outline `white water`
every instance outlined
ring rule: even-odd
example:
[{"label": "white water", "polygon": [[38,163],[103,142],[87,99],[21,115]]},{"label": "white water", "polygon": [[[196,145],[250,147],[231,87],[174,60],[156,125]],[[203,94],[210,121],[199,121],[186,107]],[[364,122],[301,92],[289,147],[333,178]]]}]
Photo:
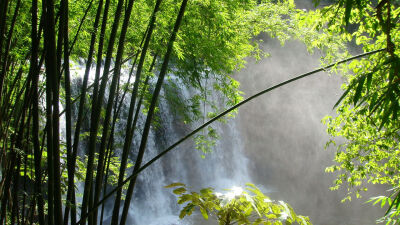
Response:
[{"label": "white water", "polygon": [[[235,120],[229,119],[227,124],[223,124],[218,122],[212,125],[217,130],[220,137],[212,153],[207,153],[205,159],[200,158],[203,154],[196,149],[193,139],[187,140],[182,144],[145,170],[139,175],[128,217],[127,224],[168,225],[175,225],[204,224],[201,220],[197,222],[190,218],[180,220],[178,216],[181,206],[176,205],[177,198],[173,195],[172,190],[163,187],[174,182],[184,183],[195,190],[207,187],[212,187],[219,191],[234,186],[244,186],[246,182],[251,182],[247,168],[247,160],[243,153],[244,150]],[[168,147],[194,129],[204,121],[199,121],[195,124],[189,125],[183,123],[173,111],[165,98],[165,88],[160,94],[158,118],[159,126],[150,132],[143,164],[150,160],[160,152]],[[125,98],[119,121],[116,126],[115,133],[124,133],[130,100],[129,92]],[[129,158],[134,162],[137,156],[134,150],[138,148],[139,136],[136,132]],[[84,63],[76,65],[74,77],[78,79],[83,79],[84,71]],[[179,91],[180,96],[187,99],[191,97],[196,91],[182,87]],[[111,218],[112,210],[112,199],[106,206],[104,221],[108,224]],[[128,70],[122,72],[121,82],[127,82]],[[94,81],[94,70],[93,66],[89,76],[89,85]],[[73,88],[76,94],[80,89],[79,80],[72,81],[76,84]],[[125,139],[121,136],[116,136],[115,143],[122,144]],[[142,130],[141,124],[144,124],[145,116],[139,117],[139,130]],[[206,96],[215,100],[217,100],[219,96]],[[122,152],[121,148],[117,148],[115,152]],[[85,147],[84,142],[80,146]],[[134,79],[130,79],[132,84]],[[106,90],[106,99],[108,94]]]},{"label": "white water", "polygon": [[[192,140],[190,140],[178,147],[160,160],[144,171],[139,177],[138,181],[138,186],[135,191],[135,197],[131,204],[130,219],[136,224],[166,225],[179,224],[193,224],[190,220],[179,221],[178,217],[179,213],[179,208],[176,203],[176,199],[171,190],[162,187],[174,182],[181,182],[186,184],[196,190],[206,187],[212,187],[216,189],[230,188],[235,185],[243,185],[248,182],[247,161],[243,153],[243,147],[236,126],[236,122],[233,120],[226,124],[218,124],[214,125],[221,137],[216,146],[213,153],[207,154],[205,160],[200,157],[201,153],[196,149]],[[161,100],[160,109],[160,127],[156,130],[151,131],[144,160],[145,163],[152,158],[158,153],[166,148],[182,137],[195,127],[194,125],[190,126],[186,126],[178,119],[174,115],[169,105],[165,100]],[[183,89],[182,92],[183,97],[189,97],[191,91]]]}]

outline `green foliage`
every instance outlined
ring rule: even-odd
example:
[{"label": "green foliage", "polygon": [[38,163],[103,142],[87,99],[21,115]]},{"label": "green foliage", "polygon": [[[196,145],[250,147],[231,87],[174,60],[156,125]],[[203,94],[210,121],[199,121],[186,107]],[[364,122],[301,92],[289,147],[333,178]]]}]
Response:
[{"label": "green foliage", "polygon": [[386,225],[394,225],[399,223],[400,221],[399,216],[400,218],[400,209],[399,188],[392,189],[393,193],[391,195],[387,196],[378,196],[370,198],[367,202],[374,204],[372,205],[377,205],[379,204],[381,208],[388,207],[384,217],[380,218],[377,222],[386,222]]},{"label": "green foliage", "polygon": [[211,216],[218,220],[220,225],[237,224],[263,224],[274,225],[291,224],[312,225],[308,217],[297,215],[292,208],[286,203],[282,201],[275,201],[264,195],[255,185],[248,183],[245,190],[239,187],[234,187],[231,189],[227,189],[225,193],[216,192],[211,188],[202,189],[198,192],[189,191],[187,185],[180,183],[173,183],[164,188],[174,188],[173,193],[179,197],[177,203],[181,205],[186,204],[182,209],[179,216],[181,219],[192,214],[195,210],[199,210],[204,219],[208,220]]},{"label": "green foliage", "polygon": [[[112,185],[116,185],[118,181],[118,177],[120,166],[120,157],[116,156],[112,156],[109,160],[109,172],[107,180],[107,184]],[[76,173],[77,178],[82,179],[81,181],[84,181],[84,176],[86,172],[87,156],[82,160],[77,160],[78,169]],[[134,164],[133,164],[131,160],[128,160],[127,169],[128,169],[132,168]],[[94,165],[97,166],[98,161],[98,157],[97,158],[96,156],[95,161]],[[126,172],[125,176],[125,180],[128,174],[128,172]],[[124,186],[125,190],[128,186]],[[99,153],[96,153],[97,157]]]},{"label": "green foliage", "polygon": [[[344,185],[348,186],[348,196],[343,200],[350,200],[353,193],[360,198],[360,191],[366,191],[365,183],[382,184],[389,184],[395,188],[399,187],[399,135],[398,130],[400,123],[398,115],[399,110],[400,92],[398,86],[400,66],[400,34],[400,25],[399,21],[400,11],[398,2],[382,0],[377,3],[367,0],[340,0],[336,4],[311,12],[304,14],[303,20],[306,24],[315,23],[314,28],[322,33],[324,37],[312,42],[312,46],[321,48],[326,54],[323,62],[328,62],[338,56],[348,54],[345,49],[334,49],[326,51],[320,44],[322,40],[327,42],[334,40],[340,46],[348,45],[349,43],[359,45],[358,50],[365,52],[381,49],[385,50],[359,60],[355,60],[345,65],[336,67],[333,71],[340,71],[347,80],[343,85],[344,93],[335,105],[337,117],[326,117],[323,121],[327,126],[327,132],[332,138],[326,146],[336,146],[335,165],[328,167],[325,171],[339,173],[332,189],[337,189]],[[389,223],[397,220],[399,212],[397,207],[390,207],[385,218]],[[379,197],[376,201],[382,201],[382,207],[389,202],[389,197]]]},{"label": "green foliage", "polygon": [[196,135],[194,139],[195,140],[196,148],[196,149],[201,151],[203,153],[200,157],[205,158],[205,154],[208,153],[210,153],[213,146],[214,147],[216,145],[216,141],[219,137],[219,136],[216,130],[210,126],[207,128],[207,132],[205,132],[205,131],[200,134]]},{"label": "green foliage", "polygon": [[[399,57],[400,52],[397,48],[393,55],[389,51],[376,54],[361,60],[355,60],[342,68],[349,83],[343,86],[346,90],[336,105],[341,104],[337,110],[338,114],[336,118],[328,117],[324,120],[328,127],[328,133],[333,137],[340,136],[346,138],[346,142],[339,144],[335,160],[342,165],[329,168],[329,170],[337,170],[344,169],[349,173],[341,175],[340,180],[349,182],[350,186],[359,186],[361,181],[368,177],[368,181],[374,183],[389,183],[394,186],[398,181],[398,136],[397,132],[399,123],[398,117],[399,91],[397,83],[399,75],[400,64]],[[386,34],[382,31],[379,36],[376,29],[378,25],[373,26],[371,20],[361,20],[358,16],[357,9],[353,9],[354,13],[349,22],[359,22],[359,30],[350,35],[355,38],[357,44],[361,44],[365,51],[382,48],[386,45]],[[398,46],[400,42],[400,35],[394,35],[393,40]],[[400,12],[400,10],[396,8],[394,16],[396,18]],[[400,25],[391,29],[399,31]],[[374,23],[378,23],[376,17]],[[372,41],[373,37],[377,41]]]}]

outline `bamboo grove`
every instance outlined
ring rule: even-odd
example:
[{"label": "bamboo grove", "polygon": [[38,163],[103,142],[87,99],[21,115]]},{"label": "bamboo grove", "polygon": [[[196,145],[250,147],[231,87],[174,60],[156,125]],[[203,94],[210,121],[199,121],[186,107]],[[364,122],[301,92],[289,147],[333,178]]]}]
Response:
[{"label": "bamboo grove", "polygon": [[[345,182],[359,194],[362,182],[388,183],[394,187],[394,194],[377,200],[389,202],[388,220],[396,223],[400,210],[398,175],[398,107],[399,91],[397,87],[399,66],[399,4],[395,1],[342,0],[322,9],[308,12],[296,9],[293,1],[247,0],[88,0],[0,0],[0,224],[82,224],[103,224],[105,210],[111,210],[111,225],[126,225],[130,204],[135,204],[133,197],[138,174],[177,145],[193,134],[197,149],[207,153],[217,137],[210,123],[222,117],[234,116],[232,110],[258,96],[288,83],[329,68],[343,72],[348,81],[344,95],[338,101],[338,117],[325,119],[329,135],[343,137],[347,140],[337,148],[336,164],[326,170],[339,172],[335,190]],[[311,50],[320,49],[324,56],[323,61],[327,67],[297,77],[267,89],[243,101],[238,83],[229,75],[244,67],[246,57],[261,58],[265,53],[259,48],[257,35],[264,32],[283,43],[289,39],[300,39]],[[144,162],[150,130],[158,127],[159,99],[165,99],[177,112],[183,124],[210,120],[148,162]],[[360,47],[364,59],[350,58],[346,45],[354,40]],[[206,96],[213,92],[224,98],[226,110],[217,107],[217,103]],[[176,89],[189,88],[194,92],[189,99],[182,99]],[[206,104],[212,111],[206,114],[200,109]],[[332,63],[340,59],[341,67]],[[207,126],[207,132],[197,132]],[[113,206],[105,208],[107,202]]]},{"label": "bamboo grove", "polygon": [[[103,224],[105,198],[110,188],[123,186],[127,170],[131,164],[128,159],[131,154],[135,155],[133,162],[133,174],[140,170],[150,129],[157,124],[158,98],[169,98],[161,93],[162,85],[173,85],[174,80],[169,78],[172,73],[180,83],[197,91],[193,98],[183,101],[173,95],[172,100],[184,104],[179,113],[189,122],[201,119],[199,101],[214,105],[202,96],[215,87],[227,101],[227,106],[237,104],[241,100],[238,83],[228,75],[243,66],[245,57],[252,56],[259,57],[261,53],[254,36],[264,31],[283,41],[295,35],[290,21],[295,11],[293,2],[272,3],[268,1],[249,1],[127,0],[92,0],[88,1],[48,0],[1,0],[0,7],[0,149],[1,181],[0,185],[1,207],[0,217],[2,224]],[[136,176],[123,188],[113,189],[117,192],[109,198],[113,204],[111,225],[125,224],[136,183]],[[123,115],[127,119],[122,134],[116,133],[116,126]],[[83,61],[84,75],[79,78],[73,75],[79,61]],[[77,182],[83,185],[82,193],[77,193]],[[118,134],[125,139],[122,143],[116,143]],[[124,106],[129,109],[127,115],[120,114]],[[146,118],[143,124],[138,123],[140,114]],[[202,83],[203,79],[211,80],[209,86]],[[82,201],[77,201],[77,194],[83,194]],[[130,101],[127,106],[124,100],[129,96]],[[111,176],[115,177],[115,183],[109,182]],[[79,82],[78,90],[72,86]],[[113,162],[119,165],[112,169]],[[122,79],[122,73],[129,79]],[[89,77],[94,74],[93,82]]]}]

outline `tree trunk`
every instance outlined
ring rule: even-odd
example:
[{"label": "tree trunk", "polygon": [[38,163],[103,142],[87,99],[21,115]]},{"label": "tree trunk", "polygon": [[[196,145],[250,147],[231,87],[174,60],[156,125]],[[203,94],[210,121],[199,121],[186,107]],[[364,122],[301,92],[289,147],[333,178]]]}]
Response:
[{"label": "tree trunk", "polygon": [[[92,98],[92,105],[96,105],[97,103],[96,102],[98,97],[100,73],[102,65],[102,58],[104,43],[104,41],[106,29],[107,24],[109,7],[110,3],[110,0],[106,0],[105,5],[102,21],[101,29],[99,37],[99,40],[97,54],[97,60],[96,67],[94,84]],[[114,32],[114,27],[113,30]]]},{"label": "tree trunk", "polygon": [[[100,87],[98,96],[93,103],[91,117],[91,121],[89,141],[88,150],[88,157],[84,191],[82,203],[81,216],[84,219],[81,219],[81,224],[84,225],[86,221],[85,216],[87,213],[89,202],[89,195],[92,189],[94,160],[97,136],[97,133],[99,126],[100,115],[105,91],[107,82],[108,71],[110,67],[113,48],[121,15],[124,0],[119,0],[115,14],[114,21],[111,34],[108,45],[107,53],[104,66],[103,77]],[[106,126],[102,128],[107,129]]]},{"label": "tree trunk", "polygon": [[[137,172],[140,168],[144,154],[151,123],[157,101],[165,75],[166,75],[170,56],[172,52],[172,48],[183,17],[186,6],[188,0],[183,0],[181,5],[180,10],[175,23],[170,39],[168,43],[167,49],[157,82],[152,98],[148,113],[143,131],[142,137],[137,158],[135,164],[134,168],[133,173]],[[137,176],[130,181],[127,193],[123,211],[120,225],[125,225],[129,208],[130,202],[132,198],[134,188]]]},{"label": "tree trunk", "polygon": [[[96,183],[94,203],[96,204],[99,201],[102,184],[103,179],[104,163],[105,149],[107,145],[108,139],[109,126],[116,88],[117,80],[119,80],[121,69],[122,62],[122,58],[124,51],[124,47],[126,35],[127,30],[129,25],[130,17],[134,2],[134,0],[129,0],[126,10],[119,40],[117,53],[115,61],[114,73],[111,84],[105,118],[103,125],[103,132],[99,151],[99,155],[97,171]],[[98,210],[95,210],[93,214],[95,224],[97,220],[97,214]]]},{"label": "tree trunk", "polygon": [[49,224],[62,224],[61,192],[60,181],[60,164],[59,141],[59,126],[58,109],[59,89],[57,65],[56,42],[55,35],[54,5],[53,0],[45,0],[43,3],[43,11],[45,11],[44,41],[46,48],[45,64],[46,78],[46,102],[47,132],[48,169],[49,176],[48,181],[48,198]]},{"label": "tree trunk", "polygon": [[31,32],[32,45],[31,47],[32,51],[30,65],[30,72],[32,75],[33,80],[32,84],[33,92],[33,99],[32,104],[33,114],[33,130],[32,134],[34,153],[35,177],[34,191],[36,200],[38,207],[38,213],[39,225],[45,225],[44,216],[44,202],[41,187],[41,160],[42,156],[40,148],[39,139],[39,102],[38,89],[39,71],[37,66],[38,62],[38,51],[39,41],[37,37],[37,16],[38,0],[32,0],[32,34]]},{"label": "tree trunk", "polygon": [[[84,113],[85,95],[86,97],[87,86],[90,69],[92,63],[93,57],[94,48],[97,35],[97,30],[99,22],[103,4],[103,0],[100,0],[99,5],[97,9],[96,16],[93,27],[93,31],[90,44],[88,58],[85,71],[84,78],[81,90],[81,96],[79,104],[78,115],[76,124],[75,129],[74,138],[74,142],[72,147],[72,151],[69,155],[68,162],[68,191],[67,198],[71,205],[76,206],[75,197],[75,187],[74,180],[75,166],[78,149],[80,136],[80,131]],[[76,208],[72,206],[71,211],[71,224],[75,224],[77,219],[76,214]],[[70,208],[68,204],[66,205],[65,214],[66,214],[64,224],[68,224],[68,214]],[[71,43],[74,44],[76,39]],[[66,45],[64,52],[67,48]],[[91,6],[91,2],[89,6]]]},{"label": "tree trunk", "polygon": [[[141,78],[141,74],[144,62],[148,47],[150,42],[156,19],[156,14],[159,10],[162,0],[157,0],[151,19],[149,23],[149,28],[147,34],[141,54],[136,74],[133,92],[132,94],[130,106],[128,116],[125,138],[121,159],[121,163],[118,180],[118,186],[123,182],[127,161],[128,155],[132,141],[132,136],[130,135],[134,132],[131,131],[132,127],[133,111],[134,113],[135,104],[139,83]],[[120,203],[122,194],[122,190],[118,190],[117,193],[114,205],[112,218],[111,225],[117,225],[118,223]]]},{"label": "tree trunk", "polygon": [[[1,54],[3,59],[2,64],[2,68],[0,71],[0,76],[3,80],[5,78],[6,74],[8,61],[7,60],[9,52],[11,41],[13,34],[14,29],[16,20],[17,18],[21,3],[21,0],[18,0],[16,4],[12,20],[7,37],[7,41],[6,39],[4,54],[3,55],[0,53]],[[2,88],[0,88],[0,101],[1,99]],[[0,86],[1,86],[3,82],[1,79],[0,82]],[[3,51],[1,46],[0,48],[0,52],[2,51]],[[1,43],[0,46],[2,45]],[[0,59],[1,61],[1,57]]]},{"label": "tree trunk", "polygon": [[[2,0],[0,3],[0,61],[3,57],[2,52],[3,52],[3,48],[4,36],[6,26],[7,10],[9,2],[9,0]],[[2,91],[4,79],[4,77],[1,72],[0,75],[0,102],[2,99]]]}]

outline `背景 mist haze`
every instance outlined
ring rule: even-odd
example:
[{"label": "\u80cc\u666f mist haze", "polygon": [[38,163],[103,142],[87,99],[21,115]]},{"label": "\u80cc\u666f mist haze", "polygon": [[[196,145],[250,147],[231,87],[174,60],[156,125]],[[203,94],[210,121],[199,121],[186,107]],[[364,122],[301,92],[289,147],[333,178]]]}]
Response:
[{"label": "\u80cc\u666f mist haze", "polygon": [[[339,74],[331,75],[324,73],[318,73],[275,90],[259,98],[240,108],[236,119],[239,120],[239,128],[245,153],[249,160],[249,170],[254,183],[264,189],[271,198],[283,200],[292,205],[296,212],[302,215],[310,216],[311,222],[318,225],[362,225],[376,224],[375,220],[383,215],[382,210],[370,204],[363,204],[374,193],[373,189],[366,193],[362,199],[355,199],[351,202],[339,203],[345,196],[345,188],[335,191],[330,191],[335,175],[324,172],[326,167],[333,164],[334,150],[324,150],[325,144],[329,138],[325,131],[326,127],[320,121],[326,115],[334,115],[333,106],[342,93],[340,86],[343,81]],[[241,89],[247,97],[261,90],[319,67],[319,57],[317,52],[312,56],[307,52],[305,46],[299,42],[289,42],[283,47],[276,41],[263,36],[262,48],[272,55],[259,61],[250,60],[246,67],[235,76],[241,84]]]}]

